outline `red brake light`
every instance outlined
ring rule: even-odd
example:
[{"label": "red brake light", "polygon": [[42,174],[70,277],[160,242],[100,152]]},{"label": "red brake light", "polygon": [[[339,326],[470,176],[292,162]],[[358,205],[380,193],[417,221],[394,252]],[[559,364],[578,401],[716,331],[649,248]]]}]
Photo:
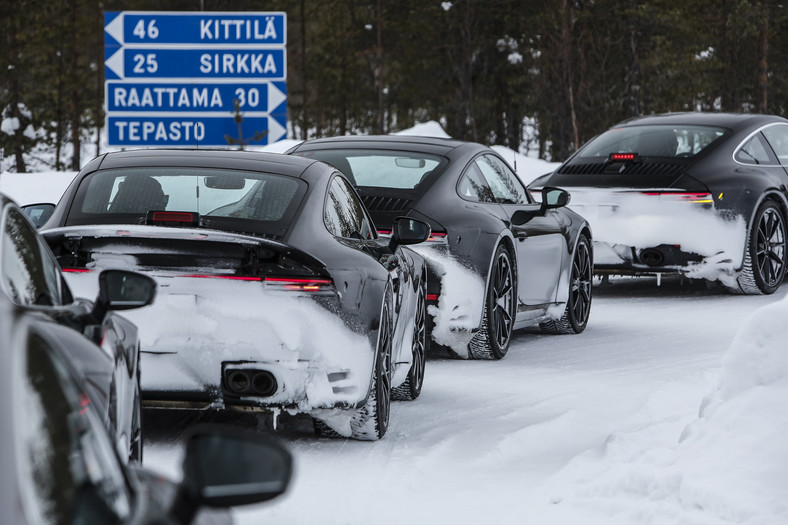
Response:
[{"label": "red brake light", "polygon": [[287,291],[308,292],[334,292],[334,287],[332,279],[308,278],[272,277],[265,277],[263,280],[265,285],[270,288]]},{"label": "red brake light", "polygon": [[85,414],[90,404],[90,400],[86,393],[80,393],[80,409],[79,411],[80,415]]},{"label": "red brake light", "polygon": [[436,232],[434,230],[425,242],[446,244],[448,242],[447,233],[445,232]]},{"label": "red brake light", "polygon": [[624,162],[633,161],[638,158],[639,154],[635,153],[610,153],[609,160],[613,162]]},{"label": "red brake light", "polygon": [[182,277],[197,278],[203,278],[224,279],[229,280],[252,281],[259,281],[263,280],[259,277],[241,276],[230,275],[212,274],[187,274]]},{"label": "red brake light", "polygon": [[642,192],[643,195],[652,196],[657,196],[675,199],[675,200],[699,204],[713,204],[713,198],[710,193],[696,192]]},{"label": "red brake light", "polygon": [[426,294],[426,301],[431,302],[437,302],[439,297],[439,294]]},{"label": "red brake light", "polygon": [[199,223],[199,214],[194,212],[172,211],[149,211],[146,217],[146,224],[154,224],[187,225],[197,226]]},{"label": "red brake light", "polygon": [[62,268],[61,271],[65,273],[87,273],[91,271],[89,269],[81,268]]},{"label": "red brake light", "polygon": [[160,211],[152,213],[152,221],[171,222],[192,222],[194,217],[193,213],[185,212],[165,212]]}]

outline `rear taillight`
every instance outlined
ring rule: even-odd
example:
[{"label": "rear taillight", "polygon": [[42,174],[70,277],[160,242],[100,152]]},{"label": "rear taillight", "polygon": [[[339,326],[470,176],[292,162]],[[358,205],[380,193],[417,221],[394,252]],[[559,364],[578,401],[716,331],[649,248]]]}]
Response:
[{"label": "rear taillight", "polygon": [[672,192],[664,191],[662,192],[642,192],[643,195],[652,196],[683,202],[699,204],[713,204],[713,198],[710,193],[696,192]]},{"label": "rear taillight", "polygon": [[[448,239],[446,231],[436,231],[432,230],[431,235],[424,241],[429,243],[448,244]],[[387,238],[391,237],[392,230],[388,229],[378,229],[377,232],[379,237]]]},{"label": "rear taillight", "polygon": [[426,301],[429,302],[438,302],[439,298],[439,294],[432,294],[428,293],[427,295],[426,293]]},{"label": "rear taillight", "polygon": [[187,274],[182,277],[195,278],[199,278],[222,279],[228,280],[247,281],[261,281],[261,277],[245,276],[226,275],[218,274]]},{"label": "rear taillight", "polygon": [[321,293],[335,293],[335,288],[332,280],[324,278],[304,278],[282,277],[264,277],[263,282],[267,289],[294,292]]},{"label": "rear taillight", "polygon": [[61,271],[65,273],[87,273],[91,271],[91,270],[84,268],[62,268]]},{"label": "rear taillight", "polygon": [[448,244],[448,236],[446,232],[432,231],[430,235],[425,242],[431,243],[444,244]]}]

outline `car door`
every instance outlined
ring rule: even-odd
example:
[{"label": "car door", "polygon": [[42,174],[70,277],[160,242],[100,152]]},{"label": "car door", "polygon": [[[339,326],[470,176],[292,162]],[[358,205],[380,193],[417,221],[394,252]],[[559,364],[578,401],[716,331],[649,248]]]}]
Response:
[{"label": "car door", "polygon": [[555,302],[561,270],[564,263],[563,258],[567,256],[566,242],[554,210],[547,210],[545,214],[536,216],[524,224],[517,226],[512,223],[512,216],[516,211],[524,209],[538,209],[539,205],[531,202],[525,187],[511,169],[497,156],[490,154],[484,154],[474,158],[473,165],[485,179],[495,200],[500,206],[514,237],[517,261],[518,297],[520,305],[526,308]]}]

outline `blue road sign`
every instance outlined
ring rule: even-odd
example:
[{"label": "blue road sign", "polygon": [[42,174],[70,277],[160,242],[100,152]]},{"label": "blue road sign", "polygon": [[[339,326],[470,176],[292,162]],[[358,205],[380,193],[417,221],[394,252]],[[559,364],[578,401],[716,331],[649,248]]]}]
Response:
[{"label": "blue road sign", "polygon": [[105,13],[105,40],[108,45],[128,45],[141,44],[146,45],[193,44],[201,46],[220,44],[255,44],[279,46],[286,46],[286,14],[282,12],[254,13],[246,12],[141,12],[126,11]]},{"label": "blue road sign", "polygon": [[234,101],[238,100],[243,118],[242,140],[250,140],[256,133],[268,132],[258,145],[276,141],[286,136],[286,14],[281,12],[125,12],[105,12],[105,99],[109,144],[124,146],[225,146],[229,144],[227,137],[238,139],[239,131],[234,120],[235,112]]},{"label": "blue road sign", "polygon": [[[231,116],[224,117],[208,116],[178,116],[174,117],[144,116],[121,116],[107,118],[109,143],[120,146],[185,146],[198,147],[216,145],[229,145],[228,137],[239,139],[238,127]],[[282,114],[259,117],[244,118],[242,124],[242,138],[246,144],[263,145],[275,142],[286,135],[286,116]],[[256,133],[267,132],[266,136],[256,142],[248,142]]]},{"label": "blue road sign", "polygon": [[121,48],[104,62],[113,73],[115,78],[138,79],[161,79],[165,78],[178,79],[219,79],[234,78],[280,80],[286,77],[285,49],[267,48],[182,49],[164,48]]},{"label": "blue road sign", "polygon": [[213,112],[228,114],[235,111],[233,100],[239,100],[241,112],[285,113],[286,83],[277,81],[225,83],[160,83],[149,83],[118,81],[107,81],[106,86],[106,106],[108,112],[143,112],[148,113],[157,112],[176,113]]}]

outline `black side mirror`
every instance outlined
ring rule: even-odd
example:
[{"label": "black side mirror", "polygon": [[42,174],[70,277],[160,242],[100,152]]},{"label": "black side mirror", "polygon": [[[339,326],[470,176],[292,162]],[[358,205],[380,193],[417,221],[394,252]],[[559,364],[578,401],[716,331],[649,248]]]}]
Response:
[{"label": "black side mirror", "polygon": [[37,204],[33,204],[22,206],[21,209],[28,217],[37,229],[41,228],[53,214],[55,208],[55,204],[49,203],[39,203]]},{"label": "black side mirror", "polygon": [[426,241],[429,237],[431,233],[431,227],[425,222],[415,219],[407,217],[398,217],[394,219],[392,227],[392,237],[389,245],[392,251],[399,245],[408,245],[420,243]]},{"label": "black side mirror", "polygon": [[156,295],[156,282],[150,277],[139,273],[122,270],[103,270],[99,276],[99,296],[96,302],[101,304],[109,310],[125,310],[143,307],[152,303]]},{"label": "black side mirror", "polygon": [[570,194],[566,190],[559,188],[546,186],[541,189],[541,205],[539,210],[517,210],[512,216],[512,223],[517,226],[524,224],[537,216],[543,216],[547,210],[566,206],[570,201]]},{"label": "black side mirror", "polygon": [[545,209],[558,208],[563,207],[569,204],[571,196],[567,191],[560,188],[552,187],[547,186],[542,189],[542,207]]},{"label": "black side mirror", "polygon": [[146,306],[152,303],[156,295],[156,282],[150,277],[139,273],[122,270],[104,270],[99,275],[99,293],[94,303],[93,316],[97,322],[101,324],[107,312],[113,310],[128,310]]},{"label": "black side mirror", "polygon": [[180,524],[190,523],[200,506],[225,507],[263,502],[283,494],[289,485],[292,472],[292,457],[289,451],[276,441],[262,437],[256,433],[243,431],[230,427],[199,426],[192,430],[187,440],[183,469],[183,478],[171,512]]}]

